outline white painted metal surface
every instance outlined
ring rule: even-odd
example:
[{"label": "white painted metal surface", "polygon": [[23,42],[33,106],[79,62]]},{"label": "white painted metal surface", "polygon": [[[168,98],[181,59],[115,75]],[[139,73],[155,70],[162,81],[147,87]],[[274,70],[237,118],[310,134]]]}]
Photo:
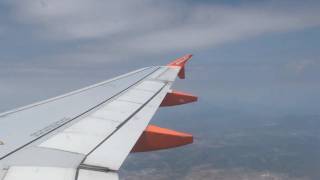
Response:
[{"label": "white painted metal surface", "polygon": [[[90,113],[85,117],[74,124],[70,127],[58,133],[49,139],[45,141],[39,145],[41,147],[50,148],[82,154],[86,155],[92,150],[101,142],[113,132],[121,123],[125,121],[141,107],[145,103],[153,97],[164,85],[164,83],[152,82],[153,81],[148,81],[147,85],[143,82],[135,87],[119,96],[114,98],[111,102],[107,103],[97,110]],[[146,91],[145,88],[152,90],[153,91]],[[141,90],[135,90],[138,86]]]},{"label": "white painted metal surface", "polygon": [[151,79],[156,79],[162,74],[166,72],[169,68],[165,66],[162,67],[158,70],[152,74],[147,78]]},{"label": "white painted metal surface", "polygon": [[0,159],[8,154],[45,135],[77,117],[83,113],[93,108],[117,94],[135,84],[145,77],[149,75],[157,69],[156,67],[152,67],[136,71],[92,86],[55,98],[28,106],[11,111],[0,115],[0,128],[1,126],[0,135],[1,139],[4,143],[0,149]]},{"label": "white painted metal surface", "polygon": [[131,102],[138,103],[142,104],[151,98],[154,94],[154,92],[144,91],[136,89],[132,89],[130,90],[125,94],[119,98],[119,100]]},{"label": "white painted metal surface", "polygon": [[40,143],[40,147],[50,148],[73,152],[77,153],[86,154],[89,152],[106,137],[114,131],[119,124],[119,123],[113,121],[95,118],[88,117],[59,133],[54,136],[41,144]]},{"label": "white painted metal surface", "polygon": [[142,105],[140,104],[139,104],[131,102],[120,101],[116,99],[117,100],[115,100],[109,104],[95,112],[91,115],[93,117],[100,118],[108,120],[110,120],[121,123],[122,122],[126,119],[133,113],[138,110],[138,108]]},{"label": "white painted metal surface", "polygon": [[[0,136],[4,142],[0,149],[0,163],[2,170],[0,174],[6,180],[74,180],[77,176],[77,180],[118,180],[118,175],[114,172],[101,172],[94,167],[99,165],[103,169],[118,170],[156,111],[169,89],[179,70],[166,67],[150,67],[133,72],[105,82],[101,83],[55,98],[5,113],[0,114]],[[77,169],[82,165],[93,165],[88,169]]]},{"label": "white painted metal surface", "polygon": [[92,171],[80,169],[79,171],[78,178],[77,180],[118,180],[119,178],[118,174],[114,172],[106,172]]},{"label": "white painted metal surface", "polygon": [[153,92],[157,92],[160,88],[164,86],[164,82],[154,81],[149,80],[145,81],[135,87],[135,89],[142,90],[150,91]]},{"label": "white painted metal surface", "polygon": [[171,67],[173,68],[168,68],[164,74],[163,72],[160,76],[159,75],[156,79],[164,81],[168,81],[172,82],[176,79],[177,75],[180,70],[180,68],[178,67]]},{"label": "white painted metal surface", "polygon": [[170,87],[168,84],[159,94],[148,103],[124,125],[110,138],[108,139],[94,151],[88,156],[84,162],[84,164],[89,165],[97,166],[106,167],[113,170],[118,170],[127,156],[130,152],[135,143],[141,134],[148,124],[155,112],[158,108],[163,99]]},{"label": "white painted metal surface", "polygon": [[67,168],[45,167],[11,167],[8,171],[6,176],[5,176],[4,180],[74,180],[75,178],[76,171],[75,169]]}]

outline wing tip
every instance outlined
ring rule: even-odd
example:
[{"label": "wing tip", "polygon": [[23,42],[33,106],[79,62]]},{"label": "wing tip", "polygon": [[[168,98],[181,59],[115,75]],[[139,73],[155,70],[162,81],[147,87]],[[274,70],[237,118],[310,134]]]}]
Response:
[{"label": "wing tip", "polygon": [[181,57],[176,59],[168,64],[166,65],[168,66],[172,66],[176,67],[177,66],[183,68],[188,60],[189,60],[194,56],[191,54],[187,54]]},{"label": "wing tip", "polygon": [[183,56],[177,59],[176,59],[170,63],[166,65],[169,67],[179,67],[180,69],[179,73],[178,75],[180,79],[185,79],[185,64],[194,56],[191,54],[187,54]]}]

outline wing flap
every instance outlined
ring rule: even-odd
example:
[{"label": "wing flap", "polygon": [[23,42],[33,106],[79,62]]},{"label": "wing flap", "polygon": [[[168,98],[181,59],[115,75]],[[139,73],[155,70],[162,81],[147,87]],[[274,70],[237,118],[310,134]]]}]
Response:
[{"label": "wing flap", "polygon": [[118,180],[119,178],[117,173],[113,172],[103,172],[87,170],[82,169],[77,172],[76,169],[71,168],[49,167],[26,166],[13,166],[15,167],[10,167],[10,168],[6,174],[5,178],[2,180],[76,180]]},{"label": "wing flap", "polygon": [[114,121],[120,123],[122,122],[138,109],[141,105],[142,104],[136,104],[138,103],[119,101],[121,100],[117,99],[115,100],[109,104],[95,112],[91,115],[90,116],[101,119]]},{"label": "wing flap", "polygon": [[117,173],[113,172],[105,172],[93,171],[81,169],[80,171],[79,169],[77,180],[118,180],[119,178]]},{"label": "wing flap", "polygon": [[4,179],[5,180],[45,180],[74,180],[75,174],[76,174],[76,170],[71,168],[67,168],[49,167],[41,167],[21,166],[13,166],[15,167],[10,167]]},{"label": "wing flap", "polygon": [[108,120],[93,118],[89,117],[79,122],[50,138],[39,145],[41,147],[57,149],[65,151],[73,152],[83,154],[85,154],[89,152],[99,143],[107,136],[113,132],[119,124],[119,123]]},{"label": "wing flap", "polygon": [[[162,90],[165,85],[165,82],[159,82],[156,80],[146,80],[139,83],[135,86],[112,99],[91,112],[88,112],[84,117],[74,124],[53,136],[39,145],[40,147],[49,148],[65,151],[87,155],[90,152],[107,137],[109,137],[123,123],[130,120],[130,117],[141,109],[149,101]],[[154,108],[157,109],[159,105]],[[164,92],[167,93],[168,89]]]},{"label": "wing flap", "polygon": [[131,90],[123,96],[122,96],[118,99],[124,101],[132,102],[140,104],[142,104],[152,97],[154,94],[154,92],[144,91],[142,91],[138,89],[133,89]]},{"label": "wing flap", "polygon": [[111,138],[106,139],[103,143],[88,155],[83,163],[86,165],[102,167],[105,167],[112,170],[118,170],[136,142],[139,137],[148,124],[155,112],[158,108],[164,97],[169,89],[170,85],[167,85],[151,99],[143,105],[142,109],[135,114],[120,128],[113,134]]},{"label": "wing flap", "polygon": [[[164,86],[164,82],[156,81],[146,80],[148,81],[145,81],[138,85],[137,86],[135,89],[139,90],[143,90],[147,91],[156,92],[162,87]],[[164,67],[163,69],[165,69]]]}]

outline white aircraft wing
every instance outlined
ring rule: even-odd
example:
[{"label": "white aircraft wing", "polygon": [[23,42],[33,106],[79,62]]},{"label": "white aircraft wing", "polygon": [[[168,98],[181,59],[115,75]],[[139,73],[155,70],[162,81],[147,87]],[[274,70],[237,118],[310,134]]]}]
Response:
[{"label": "white aircraft wing", "polygon": [[160,66],[144,68],[86,88],[81,89],[61,96],[10,111],[0,114],[0,180],[105,180],[118,179],[117,171],[142,135],[153,115],[170,92],[170,87],[177,76],[184,78],[184,64],[192,55],[187,55],[166,66]]}]

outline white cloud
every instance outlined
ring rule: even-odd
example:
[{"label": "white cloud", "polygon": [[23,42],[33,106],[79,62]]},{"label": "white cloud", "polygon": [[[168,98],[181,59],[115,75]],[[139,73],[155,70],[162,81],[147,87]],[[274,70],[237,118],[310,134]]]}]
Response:
[{"label": "white cloud", "polygon": [[181,1],[174,2],[170,1],[147,1],[143,0],[135,1],[65,0],[29,0],[21,1],[13,0],[8,2],[13,8],[15,17],[20,23],[31,24],[37,36],[51,41],[66,42],[76,42],[84,46],[71,53],[67,53],[65,59],[77,59],[84,54],[101,57],[105,56],[116,59],[123,58],[124,54],[131,56],[146,54],[167,53],[181,51],[191,51],[197,49],[204,49],[225,43],[274,32],[283,32],[306,28],[320,25],[318,6],[299,5],[286,7],[282,4],[278,6],[274,0],[271,4],[256,3],[252,5],[232,6],[225,5],[188,3]]},{"label": "white cloud", "polygon": [[139,32],[148,30],[149,28],[159,27],[157,24],[161,25],[168,22],[168,19],[175,17],[175,13],[165,9],[169,8],[171,7],[156,6],[156,4],[145,1],[119,1],[79,0],[41,0],[39,1],[28,0],[21,2],[19,1],[11,2],[16,9],[17,18],[23,23],[31,23],[39,26],[39,28],[47,37],[62,40],[93,38],[107,37],[119,34],[128,33],[135,31]]},{"label": "white cloud", "polygon": [[205,7],[194,8],[187,22],[181,26],[153,32],[143,36],[135,38],[131,41],[129,40],[128,44],[130,48],[141,49],[149,51],[169,51],[172,49],[184,50],[182,49],[204,48],[219,44],[259,35],[266,33],[287,31],[319,25],[320,21],[313,13],[304,12],[304,14],[301,14],[293,12],[279,12],[282,10],[262,10],[258,8],[245,8]]}]

